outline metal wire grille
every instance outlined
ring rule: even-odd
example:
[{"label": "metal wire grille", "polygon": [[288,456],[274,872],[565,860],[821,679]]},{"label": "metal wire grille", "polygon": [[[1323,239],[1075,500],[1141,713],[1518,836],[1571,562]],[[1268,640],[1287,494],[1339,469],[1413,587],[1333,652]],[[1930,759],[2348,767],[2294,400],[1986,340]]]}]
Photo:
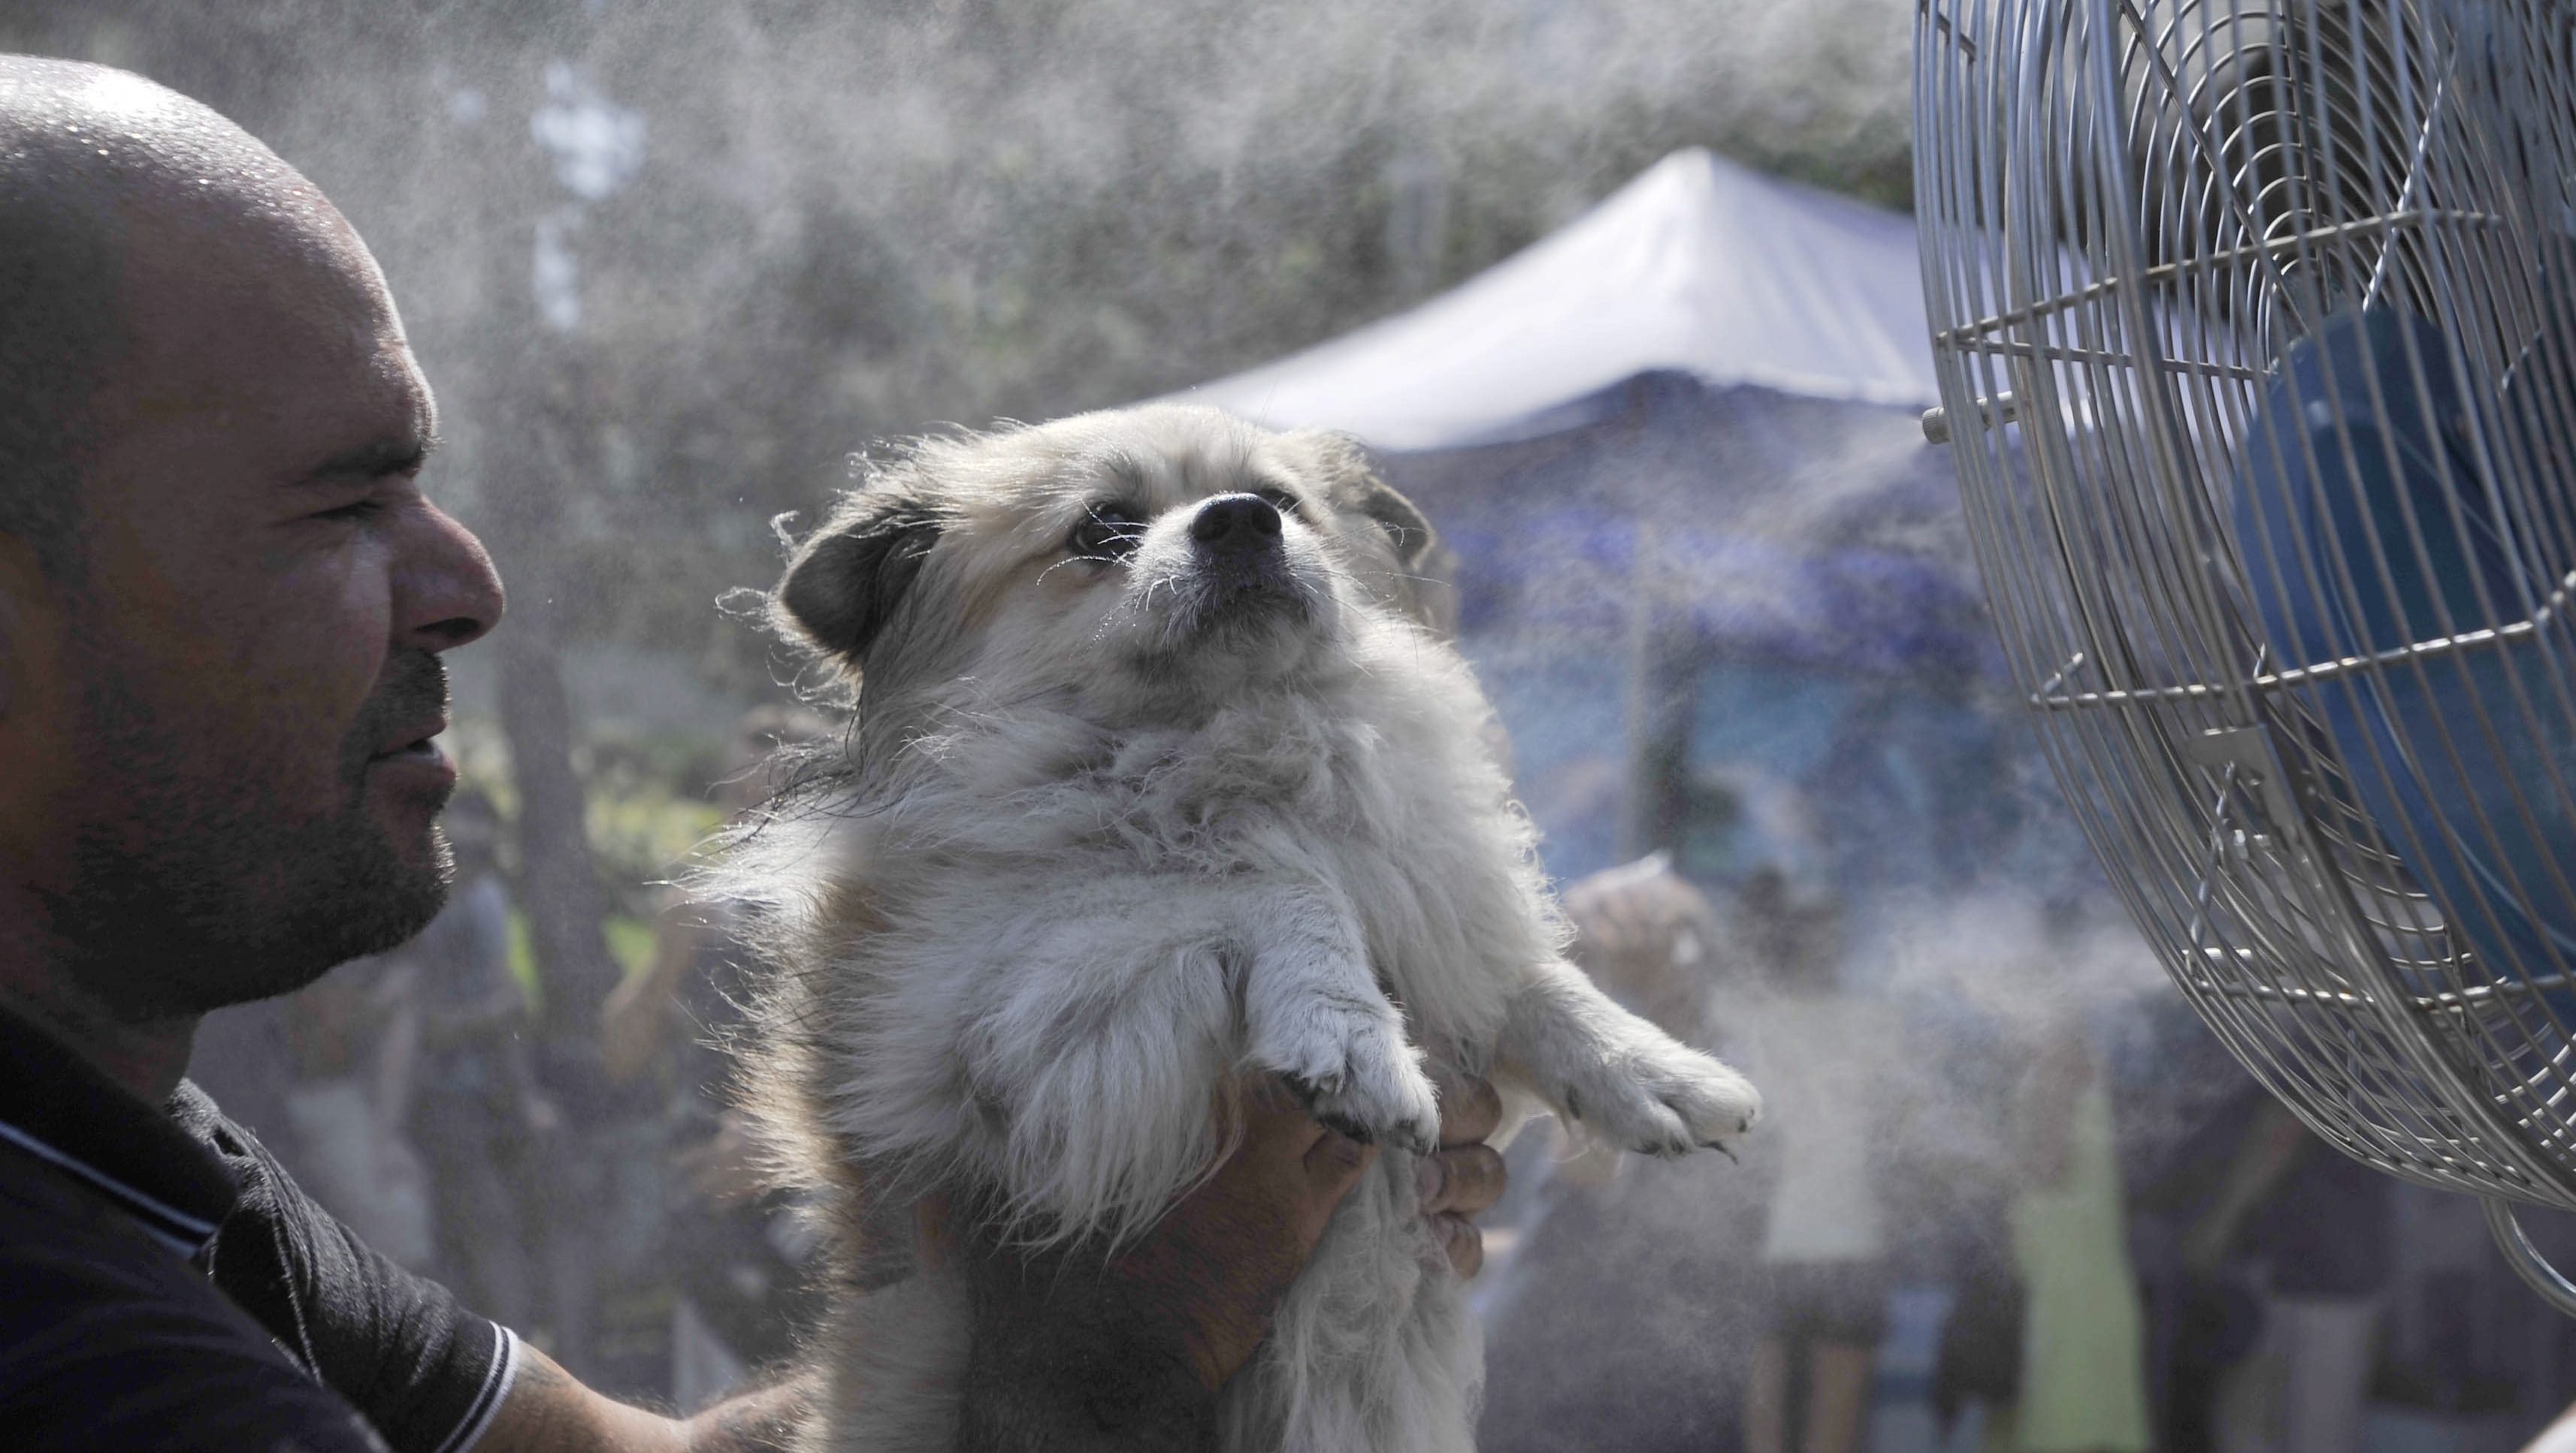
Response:
[{"label": "metal wire grille", "polygon": [[2366,1162],[2426,1184],[2576,1210],[2576,625],[2566,618],[2576,569],[2576,368],[2576,5],[2532,0],[1923,0],[1917,35],[1917,201],[1936,363],[1972,532],[2008,654],[2077,816],[2175,980],[2224,1041],[2319,1134]]}]

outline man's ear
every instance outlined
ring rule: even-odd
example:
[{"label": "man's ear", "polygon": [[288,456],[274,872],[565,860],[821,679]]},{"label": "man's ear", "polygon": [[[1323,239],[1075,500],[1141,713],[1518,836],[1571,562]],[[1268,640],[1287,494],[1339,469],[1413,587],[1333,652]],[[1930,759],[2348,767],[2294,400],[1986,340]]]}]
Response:
[{"label": "man's ear", "polygon": [[860,495],[798,549],[775,596],[775,612],[785,626],[822,651],[856,663],[891,620],[912,589],[943,525],[936,514],[916,501],[896,497],[873,501]]}]

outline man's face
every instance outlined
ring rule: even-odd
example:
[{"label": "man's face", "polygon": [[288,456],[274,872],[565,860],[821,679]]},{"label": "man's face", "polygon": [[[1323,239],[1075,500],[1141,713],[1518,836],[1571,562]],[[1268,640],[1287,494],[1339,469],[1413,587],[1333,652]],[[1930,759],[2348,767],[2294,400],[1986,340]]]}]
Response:
[{"label": "man's face", "polygon": [[101,448],[84,473],[84,572],[62,595],[55,714],[61,783],[47,816],[60,838],[39,891],[79,986],[128,1019],[190,1014],[295,988],[350,957],[392,946],[418,930],[442,903],[449,864],[434,822],[455,781],[452,766],[428,739],[446,726],[446,678],[437,653],[482,635],[500,617],[501,590],[479,542],[422,496],[416,476],[433,439],[434,407],[380,278],[354,233],[320,201],[291,221],[249,210],[137,234],[125,287],[129,341],[101,391]]}]

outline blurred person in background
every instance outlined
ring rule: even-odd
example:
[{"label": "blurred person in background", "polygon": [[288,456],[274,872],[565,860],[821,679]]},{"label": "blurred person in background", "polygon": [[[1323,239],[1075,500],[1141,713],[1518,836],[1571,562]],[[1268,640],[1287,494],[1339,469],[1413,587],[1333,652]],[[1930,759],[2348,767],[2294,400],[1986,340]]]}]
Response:
[{"label": "blurred person in background", "polygon": [[1974,1414],[1987,1428],[2019,1397],[2026,1315],[2011,1233],[2016,1162],[2011,1141],[2013,1099],[2020,1086],[2018,1040],[2007,1019],[1965,1004],[1948,983],[1934,996],[1950,1017],[1926,1028],[1919,1039],[1936,1085],[1932,1102],[1946,1106],[1947,1145],[1926,1147],[1909,1136],[1920,1172],[1896,1198],[1920,1228],[1919,1241],[1907,1248],[1930,1263],[1931,1277],[1951,1293],[1934,1345],[1930,1402],[1946,1448],[1962,1420]]},{"label": "blurred person in background", "polygon": [[1658,851],[1634,862],[1607,869],[1580,880],[1565,891],[1563,905],[1576,933],[1569,955],[1614,999],[1677,1037],[1695,1043],[1707,1030],[1710,997],[1726,935],[1709,898],[1675,871],[1670,853]]},{"label": "blurred person in background", "polygon": [[[1616,1149],[1583,1148],[1555,1124],[1523,1134],[1511,1147],[1514,1202],[1500,1206],[1507,1250],[1477,1302],[1488,1323],[1488,1399],[1478,1438],[1484,1453],[1585,1453],[1612,1448],[1648,1453],[1732,1446],[1740,1424],[1739,1368],[1732,1353],[1751,1338],[1752,1243],[1760,1228],[1758,1186],[1741,1168],[1715,1157],[1628,1165]],[[1567,888],[1563,902],[1576,933],[1569,955],[1616,999],[1687,1043],[1724,1048],[1746,972],[1737,960],[1735,931],[1711,900],[1661,852],[1590,875]]]},{"label": "blurred person in background", "polygon": [[510,897],[499,864],[501,821],[489,797],[469,787],[453,797],[444,819],[457,868],[448,903],[417,939],[388,955],[411,984],[406,1038],[418,1048],[408,1082],[408,1126],[429,1166],[435,1211],[437,1275],[470,1303],[507,1325],[533,1326],[538,1318],[535,1271],[542,1241],[525,1191],[550,1139],[561,1130],[561,1116],[538,1088],[528,1036],[534,1029],[532,1006],[510,969]]},{"label": "blurred person in background", "polygon": [[350,961],[288,1001],[286,1024],[296,1069],[285,1095],[286,1127],[294,1147],[292,1157],[315,1197],[377,1251],[408,1270],[428,1271],[436,1256],[433,1208],[427,1167],[410,1137],[405,1111],[417,1029],[413,977],[396,961],[383,955]]},{"label": "blurred person in background", "polygon": [[1751,876],[1740,893],[1740,949],[1757,975],[1728,1004],[1743,1015],[1746,1071],[1765,1093],[1764,1140],[1776,1169],[1758,1253],[1765,1282],[1762,1333],[1753,1352],[1742,1414],[1747,1453],[1855,1453],[1865,1432],[1876,1349],[1885,1332],[1890,1282],[1878,1160],[1885,1153],[1883,1065],[1900,1059],[1898,1019],[1884,1005],[1840,991],[1840,908],[1828,891],[1793,887],[1787,874],[1768,867]]},{"label": "blurred person in background", "polygon": [[1931,1402],[1945,1442],[1973,1408],[1981,1415],[1988,1438],[2008,1436],[1993,1431],[2010,1420],[2010,1408],[2020,1399],[2026,1307],[2010,1244],[2007,1195],[1960,1200],[1974,1209],[1943,1228],[1944,1274],[1952,1294],[1936,1346]]},{"label": "blurred person in background", "polygon": [[2077,1010],[2058,1008],[2038,1036],[2012,1104],[2016,1188],[2011,1209],[2013,1260],[2023,1308],[2017,1398],[1987,1423],[1988,1453],[2147,1453],[2151,1446],[2146,1390],[2145,1333],[2137,1278],[2130,1261],[2110,1094],[2103,1069]]},{"label": "blurred person in background", "polygon": [[[666,890],[655,915],[652,958],[611,993],[603,1012],[605,1064],[610,1078],[657,1101],[670,1175],[655,1264],[673,1279],[669,1326],[669,1397],[684,1406],[697,1406],[744,1379],[752,1369],[788,1358],[813,1309],[802,1267],[811,1239],[791,1206],[764,1190],[743,1116],[733,1106],[727,1041],[742,1028],[739,1003],[745,988],[727,908],[675,886]],[[830,728],[818,714],[800,708],[764,706],[747,713],[735,727],[713,796],[730,826],[742,825],[776,785],[764,768],[778,750],[822,740]]]},{"label": "blurred person in background", "polygon": [[[1726,940],[1714,906],[1703,893],[1674,871],[1669,852],[1658,851],[1634,862],[1602,870],[1567,888],[1562,903],[1576,933],[1569,957],[1619,1002],[1688,1044],[1708,1043],[1710,993],[1721,963],[1720,947]],[[1551,1122],[1552,1174],[1572,1184],[1603,1185],[1616,1178],[1626,1157],[1616,1146],[1578,1146],[1562,1127]]]},{"label": "blurred person in background", "polygon": [[2260,1087],[2179,995],[2158,993],[2135,1004],[2112,1079],[2123,1140],[2131,1253],[2145,1299],[2149,1401],[2158,1453],[2212,1453],[2218,1390],[2258,1337],[2263,1312],[2242,1257],[2226,1256],[2216,1265],[2194,1265],[2184,1255],[2229,1168]]},{"label": "blurred person in background", "polygon": [[2184,1240],[2183,1260],[2194,1275],[2214,1281],[2231,1260],[2250,1262],[2261,1310],[2253,1349],[2220,1379],[2212,1421],[2218,1453],[2345,1453],[2360,1446],[2364,1406],[2375,1364],[2377,1325],[2395,1251],[2393,1181],[2323,1143],[2269,1093],[2250,1086],[2232,1122],[2238,1129],[2220,1186]]}]

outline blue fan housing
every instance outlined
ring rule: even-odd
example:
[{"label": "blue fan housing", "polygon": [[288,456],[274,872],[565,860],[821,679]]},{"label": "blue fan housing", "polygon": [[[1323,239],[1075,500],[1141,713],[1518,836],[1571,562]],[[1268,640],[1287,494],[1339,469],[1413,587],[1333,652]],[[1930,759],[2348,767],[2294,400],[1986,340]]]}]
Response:
[{"label": "blue fan housing", "polygon": [[[2545,563],[2524,512],[2507,506],[2478,460],[2523,458],[2493,401],[2462,398],[2445,338],[2427,320],[2388,308],[2341,314],[2287,350],[2248,435],[2233,521],[2274,661],[2283,668],[2367,655],[2528,618],[2546,600],[2566,562]],[[2562,613],[2550,613],[2536,631],[2507,642],[2451,651],[2318,680],[2304,690],[2381,836],[2443,906],[2455,946],[2471,950],[2489,974],[2538,976],[2576,969],[2576,809],[2576,729],[2576,647]],[[2564,1022],[2573,1001],[2553,993],[2549,1001]]]}]

